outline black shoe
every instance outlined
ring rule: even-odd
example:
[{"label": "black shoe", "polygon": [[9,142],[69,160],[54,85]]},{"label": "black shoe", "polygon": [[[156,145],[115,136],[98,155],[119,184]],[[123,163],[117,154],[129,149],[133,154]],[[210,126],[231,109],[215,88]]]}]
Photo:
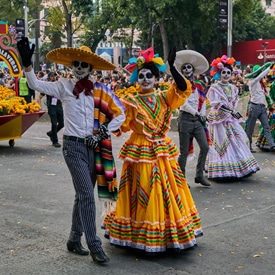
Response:
[{"label": "black shoe", "polygon": [[61,147],[61,144],[57,142],[58,143],[53,143],[53,146],[57,148]]},{"label": "black shoe", "polygon": [[270,149],[271,152],[275,152],[275,146],[272,146]]},{"label": "black shoe", "polygon": [[208,186],[208,187],[212,185],[206,180],[206,179],[202,177],[203,178],[195,178],[195,183],[198,183],[204,186]]},{"label": "black shoe", "polygon": [[251,153],[257,153],[255,152],[257,151],[252,148],[250,148]]},{"label": "black shoe", "polygon": [[46,133],[47,135],[50,139],[52,142],[52,132],[50,131]]},{"label": "black shoe", "polygon": [[89,251],[85,249],[82,245],[80,241],[79,242],[75,242],[68,240],[67,245],[68,251],[72,252],[79,255],[88,255],[89,253]]},{"label": "black shoe", "polygon": [[90,252],[91,256],[95,262],[101,264],[107,262],[111,261],[110,260],[106,254],[105,254],[103,250],[100,251],[95,253]]}]

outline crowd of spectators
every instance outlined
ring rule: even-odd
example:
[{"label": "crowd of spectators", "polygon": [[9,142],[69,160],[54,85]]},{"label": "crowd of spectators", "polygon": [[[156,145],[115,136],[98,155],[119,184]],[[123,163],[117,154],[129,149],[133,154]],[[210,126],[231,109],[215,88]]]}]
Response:
[{"label": "crowd of spectators", "polygon": [[[114,91],[121,88],[128,87],[134,84],[129,82],[130,74],[120,65],[114,70],[109,72],[103,71],[94,71],[92,75],[95,80],[105,83],[108,87]],[[233,71],[231,79],[231,83],[237,86],[239,90],[239,96],[248,94],[249,89],[247,83],[247,79],[245,79],[245,75],[251,72],[253,65],[248,65],[242,69],[240,65],[236,64],[233,69]],[[40,70],[36,72],[37,78],[47,80],[49,72],[53,71],[57,74],[57,78],[74,78],[70,68],[66,68],[61,70],[55,70],[47,68],[44,63],[40,65]],[[3,85],[9,88],[15,89],[15,79],[10,76],[8,69],[4,68],[0,70],[0,85]],[[206,86],[206,92],[213,81],[208,74],[197,75],[197,78],[204,82]],[[156,87],[159,82],[166,82],[172,84],[173,80],[172,76],[168,74],[164,74],[156,81]]]},{"label": "crowd of spectators", "polygon": [[2,68],[4,69],[0,69],[0,85],[4,86],[8,88],[15,89],[15,79],[9,74],[9,70],[6,68]]}]

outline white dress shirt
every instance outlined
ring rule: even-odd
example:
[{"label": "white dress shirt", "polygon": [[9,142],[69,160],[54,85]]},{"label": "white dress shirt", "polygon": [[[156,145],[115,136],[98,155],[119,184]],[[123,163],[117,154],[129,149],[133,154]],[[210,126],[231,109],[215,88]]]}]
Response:
[{"label": "white dress shirt", "polygon": [[202,115],[200,116],[205,116],[206,114],[206,101],[203,102],[202,107],[199,113],[199,110],[198,112],[199,102],[199,93],[197,89],[198,88],[196,88],[187,99],[184,104],[180,107],[180,110],[187,112],[193,115],[194,116],[197,114],[195,113]]},{"label": "white dress shirt", "polygon": [[253,103],[258,104],[264,104],[265,106],[266,101],[266,97],[265,92],[260,83],[260,81],[270,70],[270,68],[269,67],[256,77],[250,80],[249,80],[248,84],[251,97],[250,101]]},{"label": "white dress shirt", "polygon": [[[61,78],[56,82],[50,82],[42,81],[38,80],[32,69],[30,72],[25,72],[25,73],[29,87],[41,93],[48,94],[46,95],[54,96],[62,101],[64,112],[64,135],[73,136],[84,138],[88,136],[93,134],[94,118],[94,96],[86,96],[83,92],[79,94],[79,98],[77,100],[75,95],[73,95],[73,90],[76,83],[76,79],[71,79]],[[124,122],[125,118],[125,114],[123,113],[113,119],[108,125],[108,131],[115,131],[119,129],[120,125]]]}]

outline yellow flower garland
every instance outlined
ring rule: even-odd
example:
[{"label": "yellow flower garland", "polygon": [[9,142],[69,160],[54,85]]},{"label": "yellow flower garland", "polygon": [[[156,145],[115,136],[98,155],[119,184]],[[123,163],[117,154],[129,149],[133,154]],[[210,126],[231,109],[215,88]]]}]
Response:
[{"label": "yellow flower garland", "polygon": [[[133,85],[127,88],[125,87],[121,89],[117,89],[115,92],[116,96],[119,96],[117,97],[122,98],[126,96],[124,95],[131,94],[135,95],[141,90],[141,86],[140,88],[139,84],[135,84],[137,85]],[[167,90],[168,90],[171,85],[172,84],[170,84],[166,82],[160,82],[158,85],[158,89],[162,90],[160,91]]]}]

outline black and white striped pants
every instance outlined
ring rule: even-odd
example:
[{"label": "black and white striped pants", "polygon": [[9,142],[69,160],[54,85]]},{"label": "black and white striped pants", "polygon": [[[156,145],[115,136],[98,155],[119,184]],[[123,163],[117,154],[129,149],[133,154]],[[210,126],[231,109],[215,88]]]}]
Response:
[{"label": "black and white striped pants", "polygon": [[100,238],[96,236],[96,209],[94,195],[94,187],[96,180],[94,150],[83,143],[76,141],[63,139],[63,156],[71,174],[72,179],[75,191],[75,200],[72,215],[72,225],[69,239],[72,241],[80,241],[83,232],[84,232],[89,250],[94,253],[101,251],[101,242]]}]

